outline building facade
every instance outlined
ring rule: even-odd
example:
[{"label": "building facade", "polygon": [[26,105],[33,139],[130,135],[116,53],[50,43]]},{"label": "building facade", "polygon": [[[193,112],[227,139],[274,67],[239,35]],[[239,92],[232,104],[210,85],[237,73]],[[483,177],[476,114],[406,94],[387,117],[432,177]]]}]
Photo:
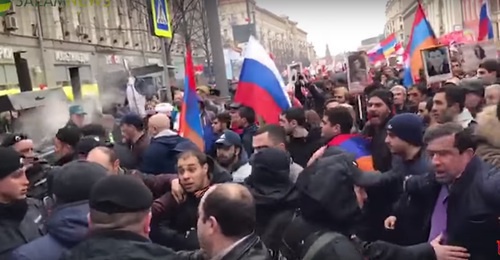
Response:
[{"label": "building facade", "polygon": [[385,35],[383,34],[380,35],[375,37],[371,37],[363,40],[362,39],[360,47],[358,47],[358,51],[368,51],[370,50],[378,44],[384,39],[385,39]]},{"label": "building facade", "polygon": [[401,7],[403,19],[403,24],[404,42],[404,46],[406,46],[409,40],[411,34],[412,26],[414,21],[415,15],[417,9],[418,1],[416,0],[401,0]]},{"label": "building facade", "polygon": [[243,47],[252,33],[274,57],[276,63],[280,69],[294,61],[301,61],[304,66],[308,66],[316,58],[316,54],[313,45],[307,41],[307,32],[299,28],[297,22],[292,21],[286,16],[280,16],[256,5],[255,1],[237,0],[219,0],[219,14],[221,26],[221,34],[226,45]]},{"label": "building facade", "polygon": [[425,10],[427,18],[433,29],[435,33],[438,37],[451,32],[456,31],[462,30],[463,26],[462,5],[462,1],[448,0],[423,0],[423,6]]},{"label": "building facade", "polygon": [[391,34],[395,34],[396,38],[400,41],[404,41],[405,37],[403,14],[402,4],[404,0],[388,0],[386,4],[385,15],[386,19],[386,23],[384,31],[384,34],[386,37]]},{"label": "building facade", "polygon": [[124,69],[125,60],[130,67],[134,67],[152,64],[162,65],[161,42],[159,38],[151,36],[148,21],[149,13],[144,2],[136,0],[97,1],[92,5],[81,6],[77,1],[53,1],[55,5],[46,5],[36,6],[29,4],[13,4],[17,2],[22,3],[37,1],[13,1],[12,12],[1,18],[0,33],[0,89],[8,88],[18,85],[18,81],[12,53],[20,51],[25,53],[21,55],[27,59],[34,88],[44,85],[50,87],[61,86],[68,86],[70,81],[69,69],[77,67],[82,85],[96,85],[105,77],[107,73]]}]

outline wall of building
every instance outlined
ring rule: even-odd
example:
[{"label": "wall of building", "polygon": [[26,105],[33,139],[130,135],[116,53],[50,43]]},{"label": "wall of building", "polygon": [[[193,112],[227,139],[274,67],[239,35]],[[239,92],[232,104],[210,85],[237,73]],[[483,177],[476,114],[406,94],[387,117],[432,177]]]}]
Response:
[{"label": "wall of building", "polygon": [[237,47],[244,47],[244,43],[235,42],[233,38],[232,26],[246,24],[255,19],[256,32],[256,36],[266,49],[272,53],[276,57],[275,62],[280,63],[290,62],[293,60],[306,59],[311,61],[317,58],[313,47],[307,40],[307,32],[299,28],[297,23],[289,19],[289,17],[278,15],[258,6],[252,1],[250,4],[250,17],[248,17],[246,0],[219,0],[219,11],[221,27],[221,33],[226,45],[239,45]]},{"label": "wall of building", "polygon": [[[2,17],[0,27],[0,88],[9,88],[17,84],[17,78],[10,53],[17,51],[25,51],[23,55],[28,61],[32,82],[34,87],[45,85],[51,87],[69,85],[69,67],[79,67],[81,84],[98,84],[106,73],[124,69],[123,60],[127,60],[130,67],[141,66],[153,63],[161,65],[161,48],[159,39],[150,35],[147,10],[135,0],[112,0],[109,7],[100,5],[83,7],[70,4],[63,6],[42,6],[38,8],[29,5],[23,6],[13,6],[14,16],[17,22],[18,30],[8,30],[5,22],[8,17]],[[7,79],[2,78],[2,71],[8,71]],[[36,19],[39,14],[41,23]],[[40,30],[43,34],[40,40]],[[2,57],[2,52],[7,54]]]},{"label": "wall of building", "polygon": [[391,34],[395,34],[398,40],[402,41],[404,38],[404,25],[402,13],[402,0],[389,0],[386,4],[385,17],[386,15],[386,24],[384,30],[385,37]]},{"label": "wall of building", "polygon": [[412,26],[414,21],[415,15],[417,9],[418,1],[416,0],[401,0],[402,2],[401,6],[402,6],[403,27],[404,41],[405,47],[407,43],[408,43],[411,32]]},{"label": "wall of building", "polygon": [[423,5],[426,13],[427,18],[431,25],[436,35],[439,36],[458,30],[461,30],[463,21],[462,10],[461,2],[452,0],[426,0]]}]

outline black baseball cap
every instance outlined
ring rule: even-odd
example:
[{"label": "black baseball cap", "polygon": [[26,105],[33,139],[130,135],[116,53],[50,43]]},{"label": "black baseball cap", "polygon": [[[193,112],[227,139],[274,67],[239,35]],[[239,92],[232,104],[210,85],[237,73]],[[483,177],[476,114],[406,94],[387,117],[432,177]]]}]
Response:
[{"label": "black baseball cap", "polygon": [[241,147],[242,143],[241,139],[239,135],[233,131],[229,130],[225,130],[223,133],[215,142],[216,145],[224,146],[228,147],[230,146],[234,146]]}]

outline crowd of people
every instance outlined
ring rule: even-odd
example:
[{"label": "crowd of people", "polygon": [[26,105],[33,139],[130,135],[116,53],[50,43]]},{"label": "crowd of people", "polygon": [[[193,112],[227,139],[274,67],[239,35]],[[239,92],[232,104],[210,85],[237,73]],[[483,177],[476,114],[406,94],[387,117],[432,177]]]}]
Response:
[{"label": "crowd of people", "polygon": [[491,260],[499,258],[497,245],[500,235],[500,135],[497,130],[500,125],[500,66],[496,60],[485,60],[479,67],[474,77],[465,77],[459,62],[452,61],[454,78],[438,84],[420,83],[409,88],[400,85],[400,73],[391,67],[382,67],[361,95],[353,98],[343,77],[323,77],[313,81],[302,75],[288,93],[295,106],[281,113],[278,124],[265,124],[252,108],[235,103],[219,106],[206,87],[199,87],[201,118],[203,123],[205,147],[201,149],[188,139],[179,135],[177,121],[183,91],[174,90],[172,103],[148,104],[150,112],[146,119],[132,113],[102,115],[99,121],[86,123],[86,114],[80,105],[71,105],[69,122],[53,137],[57,161],[48,162],[36,156],[33,140],[21,133],[11,133],[3,138],[0,149],[0,260],[161,259],[208,259],[225,260],[248,259],[310,259],[461,260]]}]

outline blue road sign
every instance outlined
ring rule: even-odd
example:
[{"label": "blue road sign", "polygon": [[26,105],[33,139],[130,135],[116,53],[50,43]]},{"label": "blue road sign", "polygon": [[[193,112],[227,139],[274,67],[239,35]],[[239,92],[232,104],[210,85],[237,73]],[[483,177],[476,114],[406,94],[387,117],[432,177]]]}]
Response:
[{"label": "blue road sign", "polygon": [[153,29],[155,35],[159,37],[172,38],[172,32],[170,24],[170,19],[168,9],[168,0],[151,0],[152,12]]}]

